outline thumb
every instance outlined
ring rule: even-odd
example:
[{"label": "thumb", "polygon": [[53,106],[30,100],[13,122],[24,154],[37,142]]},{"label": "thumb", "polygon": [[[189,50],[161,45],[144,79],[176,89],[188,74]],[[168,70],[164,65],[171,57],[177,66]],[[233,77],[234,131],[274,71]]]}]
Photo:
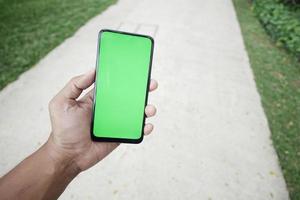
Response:
[{"label": "thumb", "polygon": [[94,69],[82,75],[78,76],[72,78],[58,94],[57,97],[67,99],[71,99],[75,100],[79,97],[83,90],[88,88],[88,87],[94,83],[95,75],[95,69]]}]

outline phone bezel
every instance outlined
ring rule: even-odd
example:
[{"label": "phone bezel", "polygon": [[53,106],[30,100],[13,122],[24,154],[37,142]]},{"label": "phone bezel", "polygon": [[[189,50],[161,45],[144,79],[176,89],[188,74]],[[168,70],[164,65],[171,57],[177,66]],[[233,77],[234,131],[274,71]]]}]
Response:
[{"label": "phone bezel", "polygon": [[100,72],[98,65],[98,64],[100,57],[100,49],[101,37],[102,33],[106,32],[110,32],[128,35],[139,37],[144,37],[151,40],[151,47],[149,67],[147,85],[145,97],[144,109],[146,107],[148,100],[148,96],[151,77],[152,62],[153,58],[154,44],[154,40],[151,36],[139,34],[120,31],[113,30],[109,29],[103,29],[99,31],[98,36],[97,50],[96,61],[96,71],[94,88],[94,95],[92,112],[91,129],[91,138],[93,141],[102,142],[111,142],[124,143],[128,143],[137,144],[143,142],[144,132],[143,128],[144,129],[146,117],[146,115],[144,112],[143,123],[143,127],[141,131],[141,135],[139,139],[121,138],[102,137],[98,137],[94,135],[93,127],[94,125],[94,119],[95,111],[96,101],[97,81],[97,77]]}]

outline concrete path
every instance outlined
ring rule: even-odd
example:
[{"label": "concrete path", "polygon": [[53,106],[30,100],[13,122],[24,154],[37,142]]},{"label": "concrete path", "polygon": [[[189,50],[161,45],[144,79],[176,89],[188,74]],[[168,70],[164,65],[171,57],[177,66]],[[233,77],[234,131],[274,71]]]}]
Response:
[{"label": "concrete path", "polygon": [[158,106],[158,116],[151,121],[156,125],[153,135],[146,138],[142,145],[123,145],[101,163],[81,175],[72,182],[60,199],[118,199],[133,200],[170,199],[174,200],[191,199],[262,199],[276,199],[280,200],[289,199],[286,187],[270,137],[270,133],[253,77],[232,3],[230,0],[192,0],[188,1],[172,0],[119,0],[119,2],[89,22],[74,35],[50,53],[33,68],[24,74],[15,82],[6,87],[0,94],[0,174],[5,173],[43,143],[49,135],[50,127],[47,106],[49,100],[72,76],[86,71],[95,65],[97,31],[103,28],[109,28],[141,32],[150,32],[155,35],[156,44],[153,68],[153,75],[160,83],[159,91],[150,95],[150,102]]}]

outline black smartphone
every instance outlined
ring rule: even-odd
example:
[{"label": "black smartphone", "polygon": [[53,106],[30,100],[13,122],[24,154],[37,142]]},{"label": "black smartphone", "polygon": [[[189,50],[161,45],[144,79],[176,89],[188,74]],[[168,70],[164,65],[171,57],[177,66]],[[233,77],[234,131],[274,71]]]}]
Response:
[{"label": "black smartphone", "polygon": [[148,92],[150,81],[151,68],[153,53],[154,41],[150,36],[111,30],[101,30],[99,34],[97,59],[94,102],[91,136],[94,141],[122,142],[125,143],[140,143],[143,139],[143,129],[145,122],[145,107],[147,103]]}]

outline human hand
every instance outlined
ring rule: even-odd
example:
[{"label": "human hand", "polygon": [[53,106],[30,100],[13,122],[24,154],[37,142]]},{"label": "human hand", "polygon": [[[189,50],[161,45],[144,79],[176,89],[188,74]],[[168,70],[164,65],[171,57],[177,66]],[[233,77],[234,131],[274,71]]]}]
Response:
[{"label": "human hand", "polygon": [[[70,163],[76,167],[79,172],[87,169],[94,165],[101,160],[117,147],[119,143],[96,142],[92,141],[90,136],[91,124],[91,119],[93,103],[93,90],[89,91],[86,95],[79,99],[78,98],[82,92],[94,83],[95,75],[95,69],[83,75],[77,76],[71,79],[63,89],[50,101],[49,105],[50,119],[51,117],[52,132],[46,144],[50,155],[53,159]],[[147,117],[155,116],[156,108],[152,105],[147,105],[145,109],[145,113]],[[146,124],[144,128],[144,134],[146,135],[150,134],[153,129],[153,124]],[[149,90],[152,91],[156,89],[158,85],[156,81],[152,80],[151,81]]]}]

